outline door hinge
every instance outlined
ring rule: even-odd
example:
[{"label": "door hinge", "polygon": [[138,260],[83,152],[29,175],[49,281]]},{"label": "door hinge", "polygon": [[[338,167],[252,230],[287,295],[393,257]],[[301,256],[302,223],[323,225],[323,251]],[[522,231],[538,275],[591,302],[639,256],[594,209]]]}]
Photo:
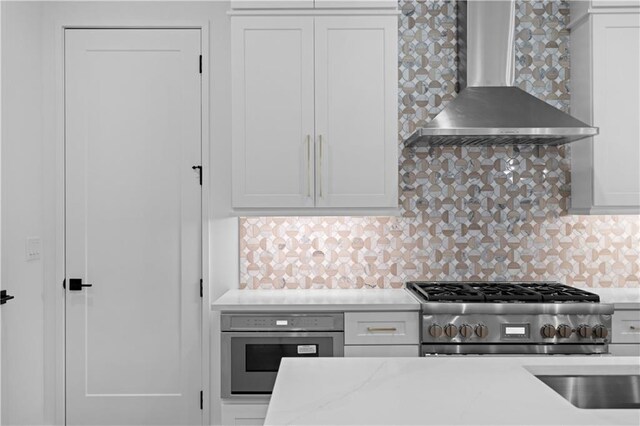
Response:
[{"label": "door hinge", "polygon": [[200,296],[202,299],[203,295],[203,279],[200,279]]},{"label": "door hinge", "polygon": [[194,170],[198,170],[199,176],[199,183],[202,187],[202,166],[198,165],[199,166],[192,166],[193,171]]},{"label": "door hinge", "polygon": [[200,391],[200,409],[203,410],[204,399],[203,396],[203,391]]},{"label": "door hinge", "polygon": [[202,55],[199,55],[199,73],[202,74]]}]

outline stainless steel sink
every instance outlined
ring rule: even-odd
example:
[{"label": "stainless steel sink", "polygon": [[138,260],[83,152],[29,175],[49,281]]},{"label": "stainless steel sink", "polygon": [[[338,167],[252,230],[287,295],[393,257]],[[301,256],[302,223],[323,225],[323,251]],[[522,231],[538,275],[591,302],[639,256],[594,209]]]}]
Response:
[{"label": "stainless steel sink", "polygon": [[536,377],[575,406],[586,409],[640,409],[640,375],[536,375]]}]

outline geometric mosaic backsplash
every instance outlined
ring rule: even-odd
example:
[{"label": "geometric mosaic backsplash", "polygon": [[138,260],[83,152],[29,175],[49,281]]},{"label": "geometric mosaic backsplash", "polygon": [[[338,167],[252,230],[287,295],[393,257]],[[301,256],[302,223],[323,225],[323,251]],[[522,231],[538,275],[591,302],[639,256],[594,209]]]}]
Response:
[{"label": "geometric mosaic backsplash", "polygon": [[[570,191],[569,148],[518,146],[513,147],[463,147],[402,150],[399,167],[401,217],[257,217],[240,219],[240,287],[250,289],[298,288],[378,288],[401,287],[406,280],[556,280],[570,285],[592,287],[640,287],[640,216],[567,216]],[[415,129],[432,119],[455,95],[456,71],[455,1],[400,1],[399,5],[399,143]],[[568,23],[569,9],[567,2],[552,0],[531,2],[518,0],[516,11],[516,86],[567,112],[570,104],[570,80]]]},{"label": "geometric mosaic backsplash", "polygon": [[478,230],[470,231],[463,237],[461,227],[447,231],[445,226],[437,223],[420,223],[411,218],[381,217],[245,218],[241,224],[241,287],[253,289],[294,288],[330,288],[401,287],[403,282],[410,279],[457,280],[557,280],[570,285],[594,287],[638,287],[640,274],[638,239],[640,228],[638,221],[626,217],[598,216],[594,217],[568,216],[550,223],[534,223],[522,230],[518,238],[505,230],[492,234],[487,232],[488,226],[482,224]]}]

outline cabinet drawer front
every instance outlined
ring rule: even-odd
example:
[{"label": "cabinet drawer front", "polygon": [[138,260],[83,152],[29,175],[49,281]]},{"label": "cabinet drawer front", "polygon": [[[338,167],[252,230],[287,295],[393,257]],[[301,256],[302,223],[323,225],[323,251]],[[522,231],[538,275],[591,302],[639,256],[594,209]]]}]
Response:
[{"label": "cabinet drawer front", "polygon": [[419,345],[377,345],[359,346],[356,345],[352,346],[345,346],[344,353],[344,357],[419,357]]},{"label": "cabinet drawer front", "polygon": [[633,356],[640,357],[640,344],[609,344],[609,350],[610,354],[614,356]]},{"label": "cabinet drawer front", "polygon": [[417,312],[359,312],[357,313],[345,313],[345,344],[365,345],[386,344],[418,344],[419,338],[419,316]]},{"label": "cabinet drawer front", "polygon": [[615,311],[613,318],[611,342],[614,343],[640,343],[640,311],[632,310],[627,311]]},{"label": "cabinet drawer front", "polygon": [[223,403],[221,407],[222,425],[263,425],[265,420],[268,407],[268,404],[245,404]]}]

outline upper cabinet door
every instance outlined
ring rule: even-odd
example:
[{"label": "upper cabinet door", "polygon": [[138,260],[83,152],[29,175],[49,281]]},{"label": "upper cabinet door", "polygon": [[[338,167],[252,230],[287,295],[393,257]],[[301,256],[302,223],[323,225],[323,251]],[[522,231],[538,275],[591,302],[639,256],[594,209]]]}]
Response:
[{"label": "upper cabinet door", "polygon": [[397,8],[398,4],[397,0],[315,0],[315,8],[320,9],[328,9],[330,8],[337,9],[352,8],[350,9],[369,8],[385,8],[383,9]]},{"label": "upper cabinet door", "polygon": [[398,168],[397,89],[397,16],[328,16],[315,18],[315,43],[316,169],[316,205],[320,207],[359,207],[378,208],[397,207]]},{"label": "upper cabinet door", "polygon": [[231,8],[239,10],[246,9],[252,9],[256,10],[261,9],[265,10],[272,9],[348,9],[377,8],[381,8],[388,9],[397,7],[397,0],[231,0]]},{"label": "upper cabinet door", "polygon": [[232,73],[233,205],[237,208],[286,207],[314,207],[313,175],[314,171],[313,144],[314,132],[313,17],[290,16],[286,17],[233,17],[232,22]]},{"label": "upper cabinet door", "polygon": [[600,134],[594,138],[593,147],[594,168],[593,181],[593,196],[595,206],[617,206],[640,207],[640,130],[638,124],[640,113],[640,101],[638,97],[640,90],[640,14],[635,13],[627,14],[603,14],[593,15],[593,124],[600,127]]},{"label": "upper cabinet door", "polygon": [[314,0],[231,0],[231,8],[234,9],[310,9],[314,8]]}]

